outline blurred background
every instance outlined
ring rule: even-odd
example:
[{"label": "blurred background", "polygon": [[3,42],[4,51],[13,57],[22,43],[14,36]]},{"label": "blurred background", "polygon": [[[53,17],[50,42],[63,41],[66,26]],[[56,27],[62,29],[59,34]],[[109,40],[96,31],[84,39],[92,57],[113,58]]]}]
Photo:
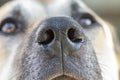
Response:
[{"label": "blurred background", "polygon": [[[108,21],[113,25],[114,25],[115,29],[116,28],[118,35],[120,41],[120,26],[119,28],[120,22],[120,0],[83,0],[83,2],[84,2],[90,7],[100,16],[104,19]],[[0,0],[0,6],[6,2],[11,0]]]}]

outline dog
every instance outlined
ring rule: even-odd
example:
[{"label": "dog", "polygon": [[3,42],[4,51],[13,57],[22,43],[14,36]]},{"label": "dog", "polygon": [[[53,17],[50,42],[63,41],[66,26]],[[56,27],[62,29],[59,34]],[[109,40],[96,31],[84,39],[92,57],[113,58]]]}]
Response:
[{"label": "dog", "polygon": [[0,80],[119,80],[119,67],[118,63],[116,54],[115,47],[117,43],[113,35],[112,36],[111,28],[107,22],[103,20],[98,16],[88,7],[80,0],[15,0],[5,3],[0,9],[0,14],[1,12],[0,19]]}]

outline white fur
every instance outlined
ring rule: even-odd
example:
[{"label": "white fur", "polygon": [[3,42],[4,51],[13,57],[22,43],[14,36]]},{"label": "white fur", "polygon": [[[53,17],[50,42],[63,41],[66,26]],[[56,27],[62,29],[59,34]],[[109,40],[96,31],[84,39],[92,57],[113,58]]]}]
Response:
[{"label": "white fur", "polygon": [[[26,21],[33,21],[37,19],[45,18],[46,17],[46,13],[44,8],[42,4],[38,3],[37,1],[31,0],[23,0],[25,1],[21,0],[19,0],[15,2],[15,6],[20,5],[21,12],[24,17],[26,20]],[[21,5],[22,5],[22,6],[21,7]],[[30,20],[28,20],[28,19],[29,19]]]},{"label": "white fur", "polygon": [[107,23],[103,23],[103,27],[105,32],[106,38],[107,42],[106,40],[108,50],[105,51],[109,51],[104,54],[105,58],[104,56],[101,62],[105,63],[102,65],[101,65],[103,73],[104,77],[105,76],[104,80],[119,80],[118,77],[119,76],[118,73],[118,66],[115,54],[113,46],[112,36],[110,30],[106,24]]},{"label": "white fur", "polygon": [[[70,1],[68,0],[54,0],[53,2],[47,5],[48,13],[50,14],[47,14],[51,17],[62,16],[66,15],[64,16],[70,16],[71,12],[70,14]],[[61,7],[61,5],[62,5],[62,6]]]},{"label": "white fur", "polygon": [[[0,80],[11,80],[9,79],[13,77],[12,76],[16,75],[14,74],[13,73],[13,69],[12,68],[14,67],[12,67],[15,57],[16,53],[16,49],[18,46],[18,44],[17,44],[15,45],[14,45],[10,53],[11,54],[6,65],[4,67],[1,74],[0,75]],[[13,79],[12,78],[12,80],[13,80]]]}]

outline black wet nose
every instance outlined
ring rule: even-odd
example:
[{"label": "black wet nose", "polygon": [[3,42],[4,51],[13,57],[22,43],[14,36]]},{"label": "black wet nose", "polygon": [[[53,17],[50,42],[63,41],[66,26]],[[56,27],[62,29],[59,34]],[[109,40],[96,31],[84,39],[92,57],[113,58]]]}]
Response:
[{"label": "black wet nose", "polygon": [[64,47],[65,48],[69,49],[69,51],[72,50],[72,51],[77,49],[80,48],[81,43],[84,41],[84,36],[83,31],[79,24],[77,22],[70,18],[64,17],[52,17],[54,18],[50,18],[46,20],[41,23],[39,28],[37,32],[37,41],[39,44],[40,45],[47,45],[47,46],[51,45],[56,46],[58,42],[59,43],[62,44]]}]

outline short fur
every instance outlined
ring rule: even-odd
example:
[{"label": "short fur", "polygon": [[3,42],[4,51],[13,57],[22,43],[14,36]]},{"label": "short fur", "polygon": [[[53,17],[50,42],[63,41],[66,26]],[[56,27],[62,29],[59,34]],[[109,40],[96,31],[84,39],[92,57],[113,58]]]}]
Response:
[{"label": "short fur", "polygon": [[[1,30],[0,33],[0,80],[119,80],[118,75],[119,77],[118,70],[118,65],[116,57],[115,48],[114,50],[115,45],[113,41],[110,28],[104,20],[103,20],[99,17],[80,0],[25,0],[14,0],[8,2],[0,8],[0,25],[5,19],[10,18],[15,19],[20,26],[20,30],[18,32],[11,34],[4,34]],[[80,22],[82,18],[89,18],[93,20],[92,24],[86,27],[86,26],[81,24]],[[50,43],[50,41],[44,42],[48,37],[53,35],[51,33],[46,36],[44,32],[47,29],[51,29],[54,33],[53,39]],[[67,35],[67,29],[69,32],[69,28],[75,29],[75,33],[73,35],[72,33]],[[78,39],[78,42],[74,41],[72,38]],[[81,38],[83,41],[79,41]]]}]

